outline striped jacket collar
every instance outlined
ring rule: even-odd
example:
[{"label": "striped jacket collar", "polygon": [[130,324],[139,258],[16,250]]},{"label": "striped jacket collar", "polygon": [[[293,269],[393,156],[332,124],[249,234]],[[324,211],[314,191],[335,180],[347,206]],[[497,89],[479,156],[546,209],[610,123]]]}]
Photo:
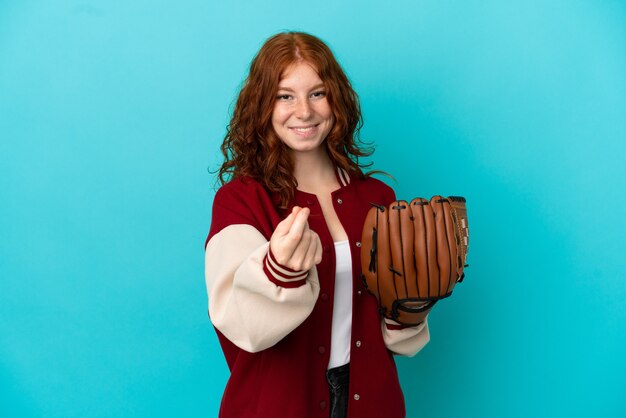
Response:
[{"label": "striped jacket collar", "polygon": [[341,186],[341,187],[345,187],[349,184],[351,180],[349,175],[347,171],[346,170],[342,168],[337,166],[336,168],[335,166],[335,174],[338,181]]}]

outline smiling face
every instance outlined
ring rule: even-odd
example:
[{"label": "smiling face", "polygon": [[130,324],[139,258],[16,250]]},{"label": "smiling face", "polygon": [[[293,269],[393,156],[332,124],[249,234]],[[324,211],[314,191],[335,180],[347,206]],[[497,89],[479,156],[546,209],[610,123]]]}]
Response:
[{"label": "smiling face", "polygon": [[279,138],[295,153],[320,152],[322,145],[333,125],[333,114],[327,99],[327,93],[323,83],[315,69],[309,64],[305,62],[297,62],[288,67],[284,72],[278,86],[278,90],[272,116],[272,125]]}]

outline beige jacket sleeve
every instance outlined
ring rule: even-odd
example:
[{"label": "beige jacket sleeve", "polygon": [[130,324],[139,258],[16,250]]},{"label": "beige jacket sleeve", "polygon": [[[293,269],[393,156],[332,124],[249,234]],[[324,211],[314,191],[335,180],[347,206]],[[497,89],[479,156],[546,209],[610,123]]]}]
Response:
[{"label": "beige jacket sleeve", "polygon": [[319,282],[315,266],[307,272],[294,272],[284,270],[268,257],[269,243],[257,229],[250,225],[240,224],[228,226],[212,237],[206,246],[205,257],[205,275],[209,304],[209,315],[213,325],[238,347],[249,352],[258,352],[274,345],[302,323],[311,313],[319,293]]},{"label": "beige jacket sleeve", "polygon": [[383,336],[386,345],[389,350],[396,354],[412,357],[416,355],[430,340],[427,318],[420,324],[410,327],[402,327],[397,322],[384,318],[381,323]]}]

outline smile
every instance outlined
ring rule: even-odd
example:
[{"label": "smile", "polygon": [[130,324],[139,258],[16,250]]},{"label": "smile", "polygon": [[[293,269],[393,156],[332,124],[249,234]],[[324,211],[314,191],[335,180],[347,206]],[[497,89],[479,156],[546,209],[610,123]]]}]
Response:
[{"label": "smile", "polygon": [[313,126],[303,127],[291,127],[290,129],[300,133],[308,133],[314,130],[317,126],[318,125],[311,125]]}]

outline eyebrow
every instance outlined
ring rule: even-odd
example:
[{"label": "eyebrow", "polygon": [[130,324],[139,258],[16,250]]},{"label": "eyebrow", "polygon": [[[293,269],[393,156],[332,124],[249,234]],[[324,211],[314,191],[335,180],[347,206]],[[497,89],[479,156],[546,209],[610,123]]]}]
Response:
[{"label": "eyebrow", "polygon": [[[325,87],[323,83],[319,83],[311,88],[310,90],[314,90]],[[283,87],[279,86],[278,89],[278,90],[282,90],[292,92],[294,92],[294,90],[288,87]]]}]

